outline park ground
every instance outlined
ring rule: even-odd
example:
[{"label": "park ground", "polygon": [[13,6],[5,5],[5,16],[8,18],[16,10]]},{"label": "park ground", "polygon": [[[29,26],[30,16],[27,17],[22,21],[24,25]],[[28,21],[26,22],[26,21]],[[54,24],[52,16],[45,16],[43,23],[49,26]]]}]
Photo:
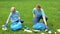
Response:
[{"label": "park ground", "polygon": [[48,24],[48,25],[51,29],[52,30],[57,32],[57,34],[59,34],[57,31],[58,28],[59,30],[60,26],[60,0],[0,0],[0,34],[39,34],[43,32],[46,34],[49,34],[46,32],[42,31],[38,33],[34,33],[33,31],[33,33],[29,33],[25,32],[22,30],[16,31],[12,31],[10,28],[10,23],[11,25],[10,21],[8,25],[9,25],[9,26],[7,31],[3,31],[1,28],[2,25],[5,24],[7,19],[10,12],[10,8],[13,6],[17,8],[16,9],[20,12],[21,19],[23,19],[25,21],[23,25],[23,26],[28,25],[31,30],[32,30],[33,20],[32,12],[33,8],[37,5],[35,4],[40,4],[44,10],[45,13],[48,17],[48,22],[47,20]]}]

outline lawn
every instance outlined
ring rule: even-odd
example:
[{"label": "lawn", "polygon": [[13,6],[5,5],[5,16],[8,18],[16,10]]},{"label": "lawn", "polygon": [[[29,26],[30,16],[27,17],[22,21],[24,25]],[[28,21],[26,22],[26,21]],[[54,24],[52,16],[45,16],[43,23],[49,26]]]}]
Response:
[{"label": "lawn", "polygon": [[[48,22],[47,20],[48,24],[48,25],[52,30],[57,32],[57,34],[59,34],[57,31],[58,28],[59,30],[60,26],[60,0],[0,0],[0,34],[40,34],[41,32],[45,32],[43,31],[42,31],[39,33],[36,33],[32,32],[34,33],[29,33],[25,32],[22,30],[17,31],[13,31],[9,28],[10,26],[8,28],[8,30],[7,31],[3,31],[1,28],[2,25],[5,24],[7,19],[10,12],[10,8],[13,6],[16,7],[16,8],[20,13],[21,20],[22,19],[25,21],[23,25],[23,26],[28,25],[30,29],[32,29],[33,21],[32,11],[33,9],[36,5],[36,4],[40,4],[44,10],[46,15],[48,16]],[[10,23],[9,21],[9,25],[12,23]],[[44,33],[47,34],[47,32]]]}]

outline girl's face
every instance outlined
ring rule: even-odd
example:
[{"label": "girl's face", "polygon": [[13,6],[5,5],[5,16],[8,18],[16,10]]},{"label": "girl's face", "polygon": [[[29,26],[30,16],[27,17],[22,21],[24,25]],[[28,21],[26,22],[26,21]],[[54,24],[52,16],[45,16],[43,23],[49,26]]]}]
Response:
[{"label": "girl's face", "polygon": [[39,11],[41,8],[42,7],[38,4],[37,6],[36,4],[36,9]]},{"label": "girl's face", "polygon": [[41,8],[37,6],[36,5],[36,9],[39,11]]},{"label": "girl's face", "polygon": [[42,8],[36,7],[37,10],[40,10]]},{"label": "girl's face", "polygon": [[13,13],[16,11],[15,7],[12,7],[11,10],[12,14]]}]

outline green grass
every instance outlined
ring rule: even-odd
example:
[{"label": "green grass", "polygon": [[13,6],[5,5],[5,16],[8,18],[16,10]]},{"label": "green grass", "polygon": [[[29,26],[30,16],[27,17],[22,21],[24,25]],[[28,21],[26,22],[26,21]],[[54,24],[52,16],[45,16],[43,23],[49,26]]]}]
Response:
[{"label": "green grass", "polygon": [[[44,10],[46,15],[48,16],[48,26],[53,30],[57,32],[57,34],[60,34],[56,31],[59,27],[60,29],[60,0],[12,0],[14,1],[10,0],[0,0],[0,34],[31,34],[31,33],[24,32],[23,30],[16,31],[12,31],[9,27],[7,31],[2,31],[1,27],[4,23],[5,25],[5,23],[10,12],[10,8],[13,6],[17,8],[16,9],[20,12],[21,16],[21,20],[22,19],[25,21],[23,25],[28,25],[32,30],[33,21],[32,12],[33,8],[37,5],[35,4],[40,4]],[[32,34],[40,34],[42,32],[39,33],[35,33],[33,32]],[[11,24],[10,22],[9,25]],[[41,31],[43,32],[45,31]],[[47,34],[47,32],[45,33]],[[52,25],[53,25],[53,26],[52,27]]]}]

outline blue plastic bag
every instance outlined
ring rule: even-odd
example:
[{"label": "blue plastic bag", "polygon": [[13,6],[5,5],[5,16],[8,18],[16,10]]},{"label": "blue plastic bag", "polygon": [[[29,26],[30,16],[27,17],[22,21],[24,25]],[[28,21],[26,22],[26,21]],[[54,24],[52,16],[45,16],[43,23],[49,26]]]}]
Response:
[{"label": "blue plastic bag", "polygon": [[15,31],[16,30],[22,29],[22,23],[20,22],[15,22],[11,24],[10,27],[11,29]]},{"label": "blue plastic bag", "polygon": [[44,23],[37,23],[33,25],[33,28],[36,30],[44,30],[46,26],[45,25]]}]

